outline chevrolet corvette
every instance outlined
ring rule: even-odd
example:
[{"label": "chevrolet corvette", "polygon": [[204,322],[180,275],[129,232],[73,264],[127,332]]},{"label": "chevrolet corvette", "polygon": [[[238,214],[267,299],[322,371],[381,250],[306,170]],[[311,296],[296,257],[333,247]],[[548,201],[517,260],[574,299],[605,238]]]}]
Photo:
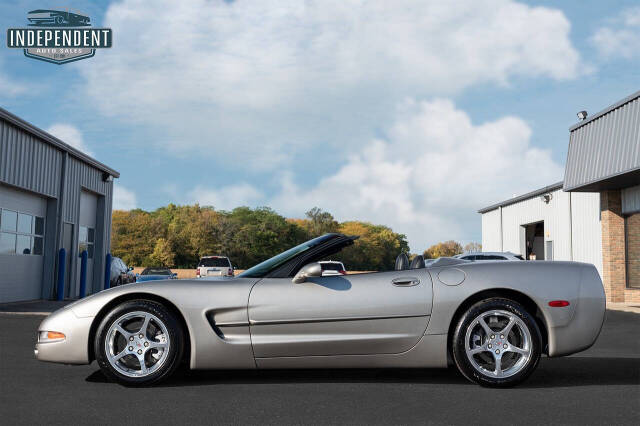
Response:
[{"label": "chevrolet corvette", "polygon": [[183,361],[192,369],[345,368],[446,368],[454,365],[467,379],[487,387],[508,387],[523,381],[534,372],[541,356],[558,357],[588,349],[596,340],[605,317],[605,296],[600,276],[593,265],[574,262],[529,261],[515,262],[475,262],[448,257],[426,262],[418,255],[410,263],[406,253],[399,254],[393,271],[325,276],[319,263],[353,244],[357,237],[329,233],[287,250],[233,277],[205,280],[168,280],[122,285],[81,299],[49,315],[39,327],[35,353],[38,360],[69,364],[87,364],[95,360],[107,378],[129,386],[149,386],[168,378]]}]

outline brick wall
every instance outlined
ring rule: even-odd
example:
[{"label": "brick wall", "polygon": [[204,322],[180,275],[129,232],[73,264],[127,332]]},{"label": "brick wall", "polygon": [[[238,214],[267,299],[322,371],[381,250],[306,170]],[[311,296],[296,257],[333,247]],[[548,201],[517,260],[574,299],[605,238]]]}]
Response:
[{"label": "brick wall", "polygon": [[627,278],[629,288],[625,289],[624,296],[626,302],[640,303],[640,212],[626,217],[626,227],[627,263]]},{"label": "brick wall", "polygon": [[602,245],[603,267],[603,274],[602,278],[608,302],[640,302],[640,288],[628,288],[627,283],[627,277],[630,285],[640,285],[640,214],[635,214],[626,218],[621,214],[621,191],[607,191],[600,194],[601,207]]},{"label": "brick wall", "polygon": [[602,244],[603,268],[603,282],[607,299],[609,302],[624,302],[626,283],[625,228],[624,219],[621,213],[621,191],[608,191],[601,193],[601,208]]}]

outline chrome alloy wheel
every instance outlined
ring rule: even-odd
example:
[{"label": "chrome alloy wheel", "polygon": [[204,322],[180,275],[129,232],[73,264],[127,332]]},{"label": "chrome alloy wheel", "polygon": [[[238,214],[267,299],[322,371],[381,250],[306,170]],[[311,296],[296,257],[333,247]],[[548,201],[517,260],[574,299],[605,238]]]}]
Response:
[{"label": "chrome alloy wheel", "polygon": [[164,363],[168,355],[171,342],[169,336],[166,325],[157,317],[151,313],[140,311],[126,313],[113,322],[106,335],[105,343],[105,351],[109,364],[120,373],[129,377],[145,377],[157,371]]},{"label": "chrome alloy wheel", "polygon": [[519,317],[507,310],[490,310],[478,315],[467,328],[465,336],[465,349],[467,357],[474,368],[483,375],[495,378],[504,378],[512,376],[521,371],[528,363],[532,355],[532,339],[529,329]]}]

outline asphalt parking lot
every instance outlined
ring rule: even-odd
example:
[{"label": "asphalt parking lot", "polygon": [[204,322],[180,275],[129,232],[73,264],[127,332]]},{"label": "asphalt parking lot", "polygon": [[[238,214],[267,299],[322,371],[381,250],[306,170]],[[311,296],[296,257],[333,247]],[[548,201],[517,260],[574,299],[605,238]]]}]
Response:
[{"label": "asphalt parking lot", "polygon": [[156,388],[132,389],[106,382],[95,363],[87,366],[68,366],[37,362],[33,356],[35,332],[42,316],[0,314],[0,418],[5,425],[32,424],[111,424],[126,425],[151,424],[493,424],[640,424],[640,314],[608,310],[604,328],[596,345],[589,350],[572,357],[542,360],[538,369],[528,381],[513,389],[484,389],[467,382],[454,370],[370,370],[224,371],[189,372],[181,371],[169,381]]}]

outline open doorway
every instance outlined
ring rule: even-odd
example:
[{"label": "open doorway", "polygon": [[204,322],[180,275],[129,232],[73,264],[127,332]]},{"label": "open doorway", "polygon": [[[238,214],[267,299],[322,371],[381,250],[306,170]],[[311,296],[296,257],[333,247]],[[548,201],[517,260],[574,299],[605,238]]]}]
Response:
[{"label": "open doorway", "polygon": [[521,236],[521,245],[523,254],[526,260],[545,260],[544,231],[544,221],[542,221],[520,226],[522,229]]}]

